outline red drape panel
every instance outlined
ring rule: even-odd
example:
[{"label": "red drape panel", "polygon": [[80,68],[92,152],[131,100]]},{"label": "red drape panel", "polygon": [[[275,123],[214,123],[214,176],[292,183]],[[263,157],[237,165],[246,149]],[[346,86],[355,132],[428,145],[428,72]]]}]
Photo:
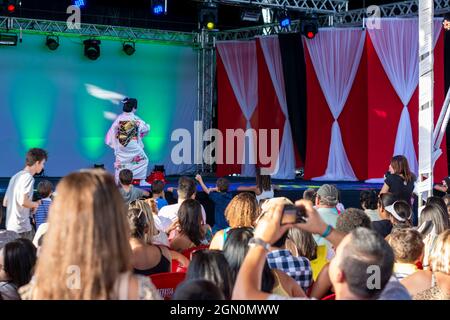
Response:
[{"label": "red drape panel", "polygon": [[[305,54],[307,74],[307,146],[304,177],[308,179],[324,175],[327,167],[329,150],[331,136],[331,127],[334,121],[316,75],[309,53],[305,45]],[[341,130],[344,146],[348,157],[357,178],[362,180],[366,178],[367,174],[367,97],[366,93],[367,81],[367,58],[364,50],[361,60],[360,65],[347,101],[341,114],[338,120]]]},{"label": "red drape panel", "polygon": [[[382,178],[384,174],[388,169],[389,163],[393,153],[398,124],[403,106],[401,101],[391,84],[384,70],[375,50],[369,35],[368,34],[366,40],[367,60],[368,128],[368,178]],[[443,63],[444,59],[443,42],[443,33],[442,33],[435,48],[435,89],[434,93],[435,105],[435,121],[438,117],[444,100],[444,84]],[[411,119],[412,130],[416,153],[418,152],[417,144],[418,138],[418,90],[417,88],[408,106]],[[436,163],[435,170],[435,179],[438,181],[447,175],[447,159],[445,137],[442,146],[443,154]]]},{"label": "red drape panel", "polygon": [[[286,119],[283,113],[269,72],[259,40],[256,41],[257,48],[258,70],[258,81],[259,99],[258,106],[254,115],[252,118],[252,126],[257,129],[268,129],[268,138],[265,143],[269,146],[268,151],[269,156],[272,151],[270,148],[270,138],[269,136],[270,130],[277,129],[279,130],[279,145],[281,148],[281,141],[284,129],[284,124]],[[262,165],[261,164],[258,160],[258,165]],[[268,167],[269,165],[264,166]]]},{"label": "red drape panel", "polygon": [[[229,80],[223,63],[219,53],[217,51],[217,72],[218,94],[218,129],[222,132],[224,139],[224,147],[225,145],[224,153],[226,151],[226,129],[236,129],[240,128],[244,130],[246,129],[246,122],[245,117],[241,110],[232,88],[231,84]],[[235,164],[218,164],[217,166],[216,175],[220,177],[241,172],[241,165]],[[237,163],[236,150],[235,146],[235,163]],[[225,163],[226,157],[225,153],[223,157]]]}]

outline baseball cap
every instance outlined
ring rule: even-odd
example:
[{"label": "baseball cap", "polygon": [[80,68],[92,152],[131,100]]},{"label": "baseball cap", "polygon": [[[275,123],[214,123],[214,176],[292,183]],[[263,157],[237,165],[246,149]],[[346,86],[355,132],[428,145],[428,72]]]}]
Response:
[{"label": "baseball cap", "polygon": [[335,206],[338,204],[338,196],[339,192],[337,188],[333,185],[325,184],[318,189],[317,194],[320,198],[320,202],[326,205]]}]

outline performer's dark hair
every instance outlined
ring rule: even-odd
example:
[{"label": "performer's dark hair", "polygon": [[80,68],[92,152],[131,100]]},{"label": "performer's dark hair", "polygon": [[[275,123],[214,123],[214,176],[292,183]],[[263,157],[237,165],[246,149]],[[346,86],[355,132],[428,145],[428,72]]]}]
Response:
[{"label": "performer's dark hair", "polygon": [[122,185],[131,185],[133,180],[133,174],[131,170],[127,169],[124,169],[119,172],[119,180]]},{"label": "performer's dark hair", "polygon": [[138,108],[138,103],[136,99],[132,98],[125,98],[123,101],[123,111],[126,112],[132,112],[133,110]]}]

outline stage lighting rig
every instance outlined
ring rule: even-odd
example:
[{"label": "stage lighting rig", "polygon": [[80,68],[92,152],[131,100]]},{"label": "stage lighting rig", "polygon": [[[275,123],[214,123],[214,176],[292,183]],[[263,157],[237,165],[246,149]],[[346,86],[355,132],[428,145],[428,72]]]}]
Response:
[{"label": "stage lighting rig", "polygon": [[101,50],[100,52],[100,47],[101,41],[96,39],[88,39],[83,42],[84,44],[84,55],[91,60],[97,60],[100,56]]},{"label": "stage lighting rig", "polygon": [[136,51],[135,44],[134,42],[124,42],[123,45],[123,51],[129,56],[133,55],[135,52]]},{"label": "stage lighting rig", "polygon": [[152,0],[151,3],[151,11],[153,15],[159,16],[163,14],[167,14],[167,0]]},{"label": "stage lighting rig", "polygon": [[262,14],[261,10],[257,10],[243,9],[241,13],[241,19],[242,21],[257,22],[260,20]]},{"label": "stage lighting rig", "polygon": [[308,39],[313,39],[316,35],[318,33],[319,29],[318,21],[314,19],[312,20],[308,20],[302,21],[302,34]]},{"label": "stage lighting rig", "polygon": [[280,25],[281,28],[289,28],[290,24],[291,24],[291,20],[287,10],[286,9],[282,9],[284,10],[279,11],[277,15],[278,21]]},{"label": "stage lighting rig", "polygon": [[444,18],[443,25],[443,26],[446,31],[450,31],[450,13],[447,13]]},{"label": "stage lighting rig", "polygon": [[210,2],[205,2],[207,3],[202,3],[200,6],[199,15],[199,19],[200,29],[207,28],[205,29],[211,30],[215,30],[217,26],[218,20],[218,8],[216,3]]},{"label": "stage lighting rig", "polygon": [[46,45],[51,51],[55,51],[59,46],[59,37],[57,36],[52,36],[48,35],[46,39]]},{"label": "stage lighting rig", "polygon": [[76,6],[80,8],[84,8],[86,6],[87,2],[87,0],[74,0],[73,3]]},{"label": "stage lighting rig", "polygon": [[17,46],[18,38],[17,34],[11,33],[0,33],[0,45],[7,46]]},{"label": "stage lighting rig", "polygon": [[21,4],[22,3],[17,0],[0,0],[0,15],[13,15]]}]

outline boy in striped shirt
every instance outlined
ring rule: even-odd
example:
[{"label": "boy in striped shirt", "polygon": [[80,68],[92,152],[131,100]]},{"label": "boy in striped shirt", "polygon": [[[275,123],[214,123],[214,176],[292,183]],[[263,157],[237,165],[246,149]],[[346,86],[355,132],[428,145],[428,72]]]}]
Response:
[{"label": "boy in striped shirt", "polygon": [[51,182],[47,180],[44,180],[39,183],[37,187],[37,191],[41,199],[41,203],[35,212],[35,216],[36,230],[38,229],[40,225],[47,222],[48,213],[51,202],[52,202],[51,197],[53,190],[53,186]]}]

